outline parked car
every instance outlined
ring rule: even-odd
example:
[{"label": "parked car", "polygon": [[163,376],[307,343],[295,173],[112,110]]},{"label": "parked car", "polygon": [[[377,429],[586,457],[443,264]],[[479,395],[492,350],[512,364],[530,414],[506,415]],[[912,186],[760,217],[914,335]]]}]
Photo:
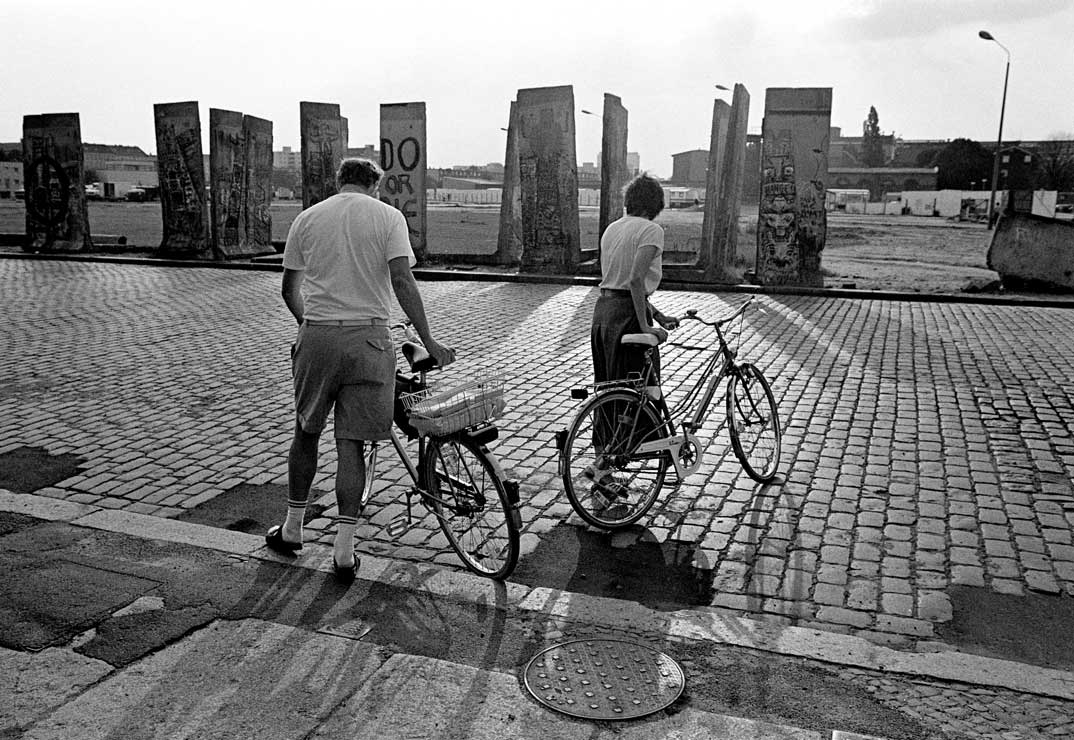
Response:
[{"label": "parked car", "polygon": [[127,191],[125,198],[129,201],[136,202],[143,202],[147,199],[145,189],[138,187],[134,187]]},{"label": "parked car", "polygon": [[98,184],[85,185],[85,198],[88,200],[101,200],[103,196],[100,188]]}]

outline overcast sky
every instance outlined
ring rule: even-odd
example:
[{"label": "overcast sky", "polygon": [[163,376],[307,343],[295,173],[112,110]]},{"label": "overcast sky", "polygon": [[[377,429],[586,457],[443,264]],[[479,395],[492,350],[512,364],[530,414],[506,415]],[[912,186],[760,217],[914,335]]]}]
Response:
[{"label": "overcast sky", "polygon": [[[299,100],[338,103],[349,120],[351,147],[378,143],[380,103],[424,101],[428,112],[428,162],[431,167],[502,162],[509,105],[519,88],[573,84],[576,108],[601,113],[605,91],[619,95],[629,112],[629,150],[639,152],[643,169],[670,176],[672,153],[708,146],[715,85],[745,84],[751,96],[749,131],[759,132],[767,87],[833,87],[832,125],[858,136],[871,104],[877,108],[881,130],[908,139],[996,139],[1006,56],[997,44],[977,37],[986,28],[1012,55],[1003,139],[1043,139],[1074,129],[1074,0],[858,0],[674,1],[449,0],[382,2],[185,0],[180,3],[56,0],[47,3],[1,0],[5,46],[0,92],[0,141],[19,141],[23,114],[79,112],[85,142],[134,145],[156,152],[152,104],[198,100],[205,141],[209,107],[235,110],[274,121],[274,149],[299,147]],[[600,119],[577,113],[578,161],[596,161],[600,150]]]}]

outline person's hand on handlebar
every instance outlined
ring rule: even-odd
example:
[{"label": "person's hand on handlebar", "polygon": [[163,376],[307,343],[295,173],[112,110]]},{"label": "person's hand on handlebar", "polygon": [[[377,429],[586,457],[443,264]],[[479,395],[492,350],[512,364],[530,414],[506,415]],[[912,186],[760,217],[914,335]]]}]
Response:
[{"label": "person's hand on handlebar", "polygon": [[655,312],[653,316],[654,320],[664,329],[669,331],[679,327],[680,321],[678,318],[669,316],[659,312]]},{"label": "person's hand on handlebar", "polygon": [[658,343],[662,343],[666,341],[668,337],[668,333],[666,329],[661,326],[649,326],[645,331],[656,336],[658,340]]},{"label": "person's hand on handlebar", "polygon": [[455,361],[456,357],[454,349],[441,344],[430,337],[428,341],[424,342],[425,348],[435,361],[437,366],[444,367]]}]

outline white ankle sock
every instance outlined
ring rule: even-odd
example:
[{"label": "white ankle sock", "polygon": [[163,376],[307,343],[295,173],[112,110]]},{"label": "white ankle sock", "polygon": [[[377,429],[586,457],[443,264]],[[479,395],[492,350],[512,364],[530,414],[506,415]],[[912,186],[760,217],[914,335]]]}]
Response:
[{"label": "white ankle sock", "polygon": [[336,535],[333,554],[335,561],[339,566],[344,567],[351,565],[353,561],[354,539],[357,522],[357,517],[336,516]]},{"label": "white ankle sock", "polygon": [[303,538],[303,523],[306,506],[306,500],[298,501],[289,499],[287,503],[287,515],[281,533],[284,540],[290,542],[301,543]]}]

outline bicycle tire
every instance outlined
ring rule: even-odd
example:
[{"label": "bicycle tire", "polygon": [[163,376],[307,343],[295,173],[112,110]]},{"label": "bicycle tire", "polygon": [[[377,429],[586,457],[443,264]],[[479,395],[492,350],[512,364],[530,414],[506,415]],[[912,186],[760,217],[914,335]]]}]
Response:
[{"label": "bicycle tire", "polygon": [[520,534],[505,487],[483,446],[462,435],[443,437],[428,437],[422,465],[422,478],[425,489],[432,497],[427,500],[451,546],[470,571],[499,581],[507,578],[516,566],[520,551]]},{"label": "bicycle tire", "polygon": [[[664,483],[669,463],[666,453],[640,458],[633,457],[630,452],[642,441],[665,427],[662,417],[647,398],[628,390],[612,390],[595,396],[583,405],[570,426],[561,451],[561,468],[564,487],[573,509],[588,524],[607,530],[622,529],[635,523],[648,512],[655,502]],[[606,466],[600,476],[610,475],[613,485],[624,486],[629,490],[627,498],[608,505],[597,496],[598,485],[585,471],[597,462],[599,457]],[[628,429],[621,421],[636,418],[639,403],[648,432]],[[603,450],[598,453],[598,440]]]},{"label": "bicycle tire", "polygon": [[782,434],[776,402],[769,383],[754,365],[745,362],[733,370],[726,397],[727,422],[733,450],[747,474],[757,482],[768,483],[776,477],[780,459]]}]

